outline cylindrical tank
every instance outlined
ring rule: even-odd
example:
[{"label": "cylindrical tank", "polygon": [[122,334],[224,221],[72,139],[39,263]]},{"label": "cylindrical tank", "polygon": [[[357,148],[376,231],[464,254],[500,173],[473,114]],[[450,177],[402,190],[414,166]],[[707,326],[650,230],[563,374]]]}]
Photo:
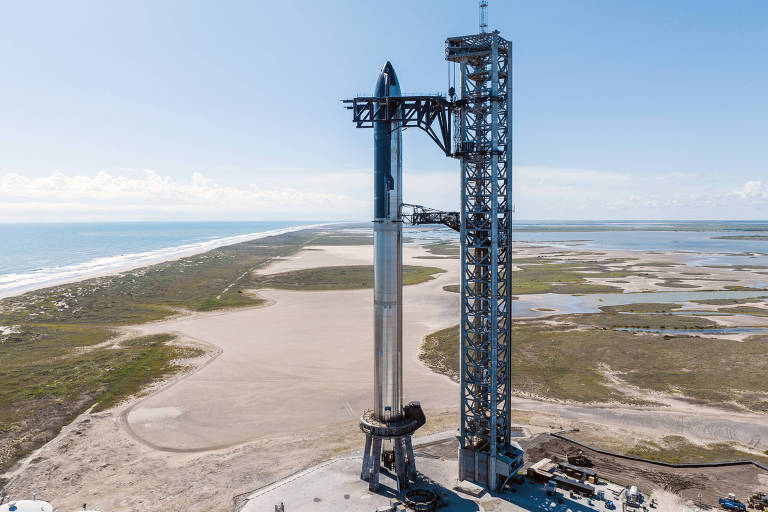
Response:
[{"label": "cylindrical tank", "polygon": [[[374,414],[379,420],[388,421],[401,417],[403,408],[402,389],[402,221],[401,214],[402,192],[402,135],[399,123],[380,122],[374,124],[374,267],[375,271],[374,290]],[[399,83],[391,63],[387,62],[379,75],[374,96],[380,97],[401,95]],[[382,110],[379,114],[379,119],[386,115]]]},{"label": "cylindrical tank", "polygon": [[11,499],[6,503],[0,505],[0,512],[52,512],[52,506],[47,502],[40,500],[15,500]]}]

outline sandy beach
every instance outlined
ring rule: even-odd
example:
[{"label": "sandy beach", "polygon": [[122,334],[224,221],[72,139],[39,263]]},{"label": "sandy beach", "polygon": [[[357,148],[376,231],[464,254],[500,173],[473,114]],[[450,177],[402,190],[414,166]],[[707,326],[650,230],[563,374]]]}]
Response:
[{"label": "sandy beach", "polygon": [[[63,509],[79,506],[85,501],[111,511],[132,510],[141,505],[151,510],[229,510],[234,496],[252,490],[337,455],[359,449],[362,437],[356,425],[361,411],[371,405],[372,290],[321,291],[258,290],[267,303],[263,306],[206,313],[182,314],[165,320],[127,328],[133,334],[173,333],[179,341],[205,347],[207,352],[194,370],[159,385],[148,394],[101,413],[82,415],[27,460],[8,487],[13,494],[37,492]],[[699,441],[768,439],[768,423],[762,415],[740,414],[684,402],[670,402],[659,408],[601,407],[518,398],[514,400],[515,415],[529,433],[589,425],[595,433],[623,432],[652,437],[675,431]],[[404,248],[405,264],[438,266],[446,271],[432,280],[404,288],[404,380],[406,400],[421,400],[430,421],[422,433],[455,429],[458,411],[458,384],[424,366],[418,359],[419,347],[426,334],[456,324],[460,296],[442,289],[458,282],[458,258],[432,258],[422,246],[410,244]],[[337,246],[308,247],[291,257],[276,259],[261,272],[272,273],[334,265],[371,264],[372,246]],[[602,251],[600,258],[641,257],[636,263],[665,261],[677,263],[677,255]],[[761,278],[751,273],[717,269],[716,281],[747,285]],[[657,278],[627,284],[627,291],[656,290]],[[656,274],[678,275],[691,269],[683,266],[655,268]],[[527,256],[547,253],[546,249],[523,249]],[[699,281],[701,288],[712,289],[715,282]]]},{"label": "sandy beach", "polygon": [[5,275],[0,281],[0,298],[11,297],[42,288],[71,283],[93,278],[112,275],[134,269],[204,253],[216,248],[277,235],[332,225],[331,223],[302,225],[213,239],[201,242],[169,247],[137,253],[102,257],[81,263],[40,269],[33,271]]}]

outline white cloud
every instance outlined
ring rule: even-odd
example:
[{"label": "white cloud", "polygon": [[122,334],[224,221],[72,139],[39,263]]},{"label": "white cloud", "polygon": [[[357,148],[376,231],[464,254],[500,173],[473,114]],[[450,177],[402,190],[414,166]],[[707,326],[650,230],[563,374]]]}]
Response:
[{"label": "white cloud", "polygon": [[[177,179],[149,170],[138,173],[127,171],[100,172],[93,175],[55,173],[40,177],[29,177],[18,173],[0,174],[0,221],[149,220],[203,219],[208,220],[248,219],[355,220],[369,219],[372,208],[372,173],[370,169],[339,171],[310,171],[299,169],[262,169],[256,174],[258,182],[236,186],[196,172],[183,179]],[[517,219],[765,219],[768,213],[768,184],[754,179],[743,184],[729,182],[726,174],[675,173],[659,175],[531,166],[515,167],[513,192]],[[459,204],[459,169],[430,171],[405,168],[404,173],[404,201],[442,209],[457,209]]]},{"label": "white cloud", "polygon": [[181,183],[147,169],[143,178],[130,178],[123,176],[115,176],[103,171],[92,177],[83,175],[68,176],[61,173],[55,173],[41,178],[30,178],[17,174],[7,174],[0,177],[0,196],[38,199],[51,198],[62,200],[78,201],[83,199],[108,200],[116,199],[151,200],[163,199],[176,201],[181,203],[224,204],[236,205],[257,202],[284,202],[289,205],[304,204],[329,204],[344,197],[337,194],[319,193],[288,188],[276,189],[263,189],[251,184],[246,189],[224,186],[199,173],[193,173],[187,183]]},{"label": "white cloud", "polygon": [[252,184],[242,187],[237,187],[221,184],[199,173],[193,173],[187,180],[179,181],[146,169],[141,177],[127,177],[102,171],[92,176],[55,173],[47,176],[31,178],[13,172],[0,176],[0,219],[16,220],[20,216],[39,216],[47,221],[48,216],[60,212],[70,215],[78,213],[89,214],[101,212],[110,217],[133,218],[152,217],[152,213],[177,213],[189,216],[224,218],[248,217],[291,218],[348,218],[348,213],[339,205],[346,205],[352,210],[359,209],[364,202],[332,189],[300,188],[289,186],[267,188]]},{"label": "white cloud", "polygon": [[[625,173],[578,169],[521,166],[515,169],[515,187],[514,198],[518,217],[532,219],[762,219],[768,217],[764,202],[768,199],[768,186],[758,181],[750,181],[742,187],[729,182],[727,175],[710,173]],[[739,192],[729,192],[737,188]]]},{"label": "white cloud", "polygon": [[763,183],[760,181],[747,181],[741,189],[732,194],[738,196],[743,199],[760,200],[768,200],[768,183]]}]

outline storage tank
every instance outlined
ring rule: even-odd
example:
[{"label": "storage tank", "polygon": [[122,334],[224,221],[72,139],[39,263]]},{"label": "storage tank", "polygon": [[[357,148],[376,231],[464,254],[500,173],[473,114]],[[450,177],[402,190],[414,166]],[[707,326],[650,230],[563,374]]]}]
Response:
[{"label": "storage tank", "polygon": [[52,506],[47,502],[35,499],[29,500],[15,500],[11,499],[0,506],[0,512],[52,512],[53,510]]}]

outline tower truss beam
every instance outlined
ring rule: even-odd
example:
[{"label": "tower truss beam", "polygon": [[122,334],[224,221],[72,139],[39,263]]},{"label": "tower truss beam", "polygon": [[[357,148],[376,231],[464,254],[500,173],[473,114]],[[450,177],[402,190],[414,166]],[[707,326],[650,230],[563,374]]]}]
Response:
[{"label": "tower truss beam", "polygon": [[442,224],[456,231],[460,231],[460,212],[442,211],[418,205],[408,204],[404,203],[402,217],[404,222],[414,225]]},{"label": "tower truss beam", "polygon": [[453,155],[461,161],[461,221],[460,230],[462,274],[461,279],[461,374],[460,479],[470,479],[487,484],[494,491],[501,478],[508,478],[522,463],[522,452],[510,443],[510,431],[511,245],[511,90],[511,44],[499,36],[497,32],[450,38],[446,42],[446,60],[457,64],[461,71],[460,97],[453,105],[459,131]]},{"label": "tower truss beam", "polygon": [[342,100],[353,113],[353,120],[358,128],[372,128],[378,122],[399,123],[402,128],[416,127],[425,131],[447,156],[451,156],[451,129],[449,121],[451,104],[445,97],[438,95],[426,95],[424,96],[375,97],[357,97],[353,99]]}]

